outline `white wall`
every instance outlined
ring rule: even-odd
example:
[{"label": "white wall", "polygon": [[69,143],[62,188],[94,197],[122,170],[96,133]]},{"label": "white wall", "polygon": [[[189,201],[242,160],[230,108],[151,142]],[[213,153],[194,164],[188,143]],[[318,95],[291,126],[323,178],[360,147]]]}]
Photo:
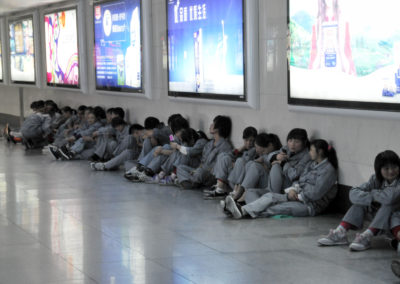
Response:
[{"label": "white wall", "polygon": [[[129,109],[131,122],[142,122],[146,116],[151,115],[159,117],[165,121],[169,114],[179,112],[190,118],[192,127],[206,129],[214,116],[218,114],[230,115],[234,126],[232,140],[237,147],[241,140],[241,132],[247,125],[252,125],[259,129],[278,134],[283,143],[289,130],[295,127],[302,127],[307,129],[311,137],[323,138],[333,142],[333,146],[337,149],[340,166],[340,184],[355,185],[366,180],[373,171],[373,159],[378,152],[387,149],[392,149],[400,154],[400,114],[395,114],[388,118],[377,118],[368,114],[361,116],[352,116],[344,114],[339,114],[300,112],[289,111],[287,103],[286,38],[286,0],[260,0],[259,4],[260,72],[260,106],[258,110],[234,107],[196,103],[171,102],[167,95],[166,47],[166,29],[165,0],[152,0],[153,20],[153,81],[152,100],[119,96],[100,95],[92,91],[87,94],[69,91],[60,91],[28,88],[24,90],[25,110],[29,109],[30,102],[37,99],[52,99],[63,105],[77,106],[81,104],[111,106],[123,106]],[[18,96],[18,88],[0,86],[0,113],[19,115]],[[93,89],[93,78],[90,82],[89,89]]]}]

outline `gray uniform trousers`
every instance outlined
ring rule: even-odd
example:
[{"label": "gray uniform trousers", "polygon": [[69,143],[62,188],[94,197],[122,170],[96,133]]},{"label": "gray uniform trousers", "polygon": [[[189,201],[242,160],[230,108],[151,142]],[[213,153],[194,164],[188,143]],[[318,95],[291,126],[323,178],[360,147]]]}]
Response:
[{"label": "gray uniform trousers", "polygon": [[292,183],[292,181],[287,178],[283,173],[283,171],[282,167],[278,164],[274,164],[271,168],[269,175],[270,175],[270,180],[269,178],[268,186],[271,190],[273,192],[277,193],[281,193],[283,189],[289,187]]},{"label": "gray uniform trousers", "polygon": [[363,223],[365,219],[371,219],[371,215],[374,216],[371,222],[368,227],[383,230],[387,230],[395,227],[400,225],[400,212],[396,210],[398,210],[400,206],[395,207],[392,205],[383,205],[377,210],[375,216],[373,211],[370,206],[356,205],[352,205],[345,215],[343,219],[346,222],[357,227],[358,229],[363,227]]},{"label": "gray uniform trousers", "polygon": [[191,188],[197,188],[203,185],[207,187],[211,186],[215,184],[216,180],[211,170],[208,170],[201,167],[197,168],[198,169],[194,168],[184,165],[180,165],[177,169],[177,173],[178,179],[180,183],[185,182],[190,182],[191,185],[187,184],[186,188],[190,189]]},{"label": "gray uniform trousers", "polygon": [[[162,164],[170,157],[167,155],[159,155],[155,157],[154,157],[147,166],[147,168],[151,169],[154,173],[159,173],[161,170]],[[170,150],[172,149],[170,145],[168,144],[166,144],[162,146],[163,150]]]},{"label": "gray uniform trousers", "polygon": [[217,160],[213,169],[213,173],[215,177],[215,178],[220,179],[224,181],[227,181],[229,175],[233,168],[234,157],[232,153],[224,152],[222,153],[221,153],[217,156]]},{"label": "gray uniform trousers", "polygon": [[150,138],[146,138],[143,143],[143,147],[139,156],[139,160],[143,158],[153,149],[153,145],[151,144],[151,140]]},{"label": "gray uniform trousers", "polygon": [[297,201],[288,201],[286,194],[280,194],[276,193],[268,192],[256,200],[243,206],[242,205],[242,210],[248,213],[252,218],[261,217],[267,217],[275,215],[288,215],[297,217],[301,217],[310,216],[310,210],[308,206],[301,202]]},{"label": "gray uniform trousers", "polygon": [[139,154],[137,150],[136,151],[131,149],[126,149],[121,153],[105,163],[104,162],[105,168],[110,170],[118,168],[118,167],[126,162],[126,161],[133,160],[138,157]]},{"label": "gray uniform trousers", "polygon": [[250,162],[243,158],[238,158],[235,162],[235,164],[228,177],[228,181],[232,187],[232,185],[240,184],[242,183],[245,177],[246,169],[246,164]]},{"label": "gray uniform trousers", "polygon": [[[369,227],[384,230],[392,228],[400,224],[399,214],[400,206],[399,202],[400,198],[400,178],[398,178],[390,185],[385,182],[381,183],[377,180],[376,176],[372,175],[366,183],[352,189],[349,194],[350,200],[353,204],[353,205],[347,212],[342,220],[353,225],[358,228],[362,228],[364,219],[373,219]],[[377,202],[380,206],[379,209],[376,209],[373,202]]]},{"label": "gray uniform trousers", "polygon": [[117,146],[117,143],[115,139],[102,135],[97,137],[96,144],[94,152],[97,156],[102,158],[107,159],[111,158],[111,152],[112,154]]},{"label": "gray uniform trousers", "polygon": [[268,171],[264,168],[262,164],[254,161],[251,161],[246,164],[245,169],[245,175],[242,182],[241,181],[241,186],[246,189],[253,188],[266,188],[268,185],[269,175]]}]

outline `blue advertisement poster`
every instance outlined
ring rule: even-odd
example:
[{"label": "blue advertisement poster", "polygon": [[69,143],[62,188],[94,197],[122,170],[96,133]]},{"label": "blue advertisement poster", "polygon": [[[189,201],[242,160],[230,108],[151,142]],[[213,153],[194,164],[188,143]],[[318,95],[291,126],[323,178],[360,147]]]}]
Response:
[{"label": "blue advertisement poster", "polygon": [[94,21],[95,43],[95,55],[96,85],[97,89],[124,91],[139,91],[142,89],[141,70],[141,39],[140,0],[118,0],[94,5]]},{"label": "blue advertisement poster", "polygon": [[167,0],[168,16],[168,35],[169,91],[180,92],[244,96],[244,51],[243,42],[244,38],[243,29],[243,0]]}]

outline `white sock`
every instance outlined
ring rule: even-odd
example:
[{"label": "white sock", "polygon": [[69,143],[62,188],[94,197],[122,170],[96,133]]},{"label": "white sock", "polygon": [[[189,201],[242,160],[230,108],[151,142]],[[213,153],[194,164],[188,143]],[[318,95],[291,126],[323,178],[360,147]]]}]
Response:
[{"label": "white sock", "polygon": [[159,179],[161,179],[165,177],[165,172],[161,171],[158,175]]}]

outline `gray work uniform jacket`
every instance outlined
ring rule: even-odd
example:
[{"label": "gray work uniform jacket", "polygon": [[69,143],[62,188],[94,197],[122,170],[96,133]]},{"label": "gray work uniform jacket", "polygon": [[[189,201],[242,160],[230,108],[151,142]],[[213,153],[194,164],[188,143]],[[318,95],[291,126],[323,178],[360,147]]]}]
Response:
[{"label": "gray work uniform jacket", "polygon": [[337,181],[337,172],[336,170],[327,159],[318,164],[313,161],[309,162],[298,180],[298,181],[294,183],[299,185],[299,199],[312,208],[313,215],[319,214],[327,208],[329,204],[335,197],[337,192],[337,188],[335,185]]},{"label": "gray work uniform jacket", "polygon": [[352,188],[349,195],[351,203],[358,205],[366,206],[370,206],[373,201],[377,202],[383,205],[389,205],[398,204],[400,200],[400,178],[398,178],[390,184],[385,181],[381,183],[378,181],[375,175],[372,175],[369,180],[365,183],[357,187]]}]

